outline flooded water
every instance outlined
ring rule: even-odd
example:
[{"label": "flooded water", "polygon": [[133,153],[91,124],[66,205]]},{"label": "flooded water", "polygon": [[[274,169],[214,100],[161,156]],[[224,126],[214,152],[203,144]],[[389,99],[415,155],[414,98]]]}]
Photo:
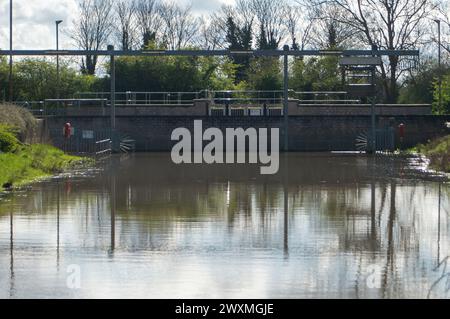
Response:
[{"label": "flooded water", "polygon": [[281,159],[279,174],[272,176],[259,175],[259,167],[250,165],[218,166],[177,166],[171,163],[169,154],[137,154],[127,157],[113,157],[102,169],[75,176],[64,176],[34,185],[29,189],[0,197],[0,298],[370,298],[446,298],[450,296],[450,267],[446,265],[450,251],[450,187],[443,178],[421,170],[423,165],[411,159],[378,156],[374,158],[349,154],[290,154]]}]

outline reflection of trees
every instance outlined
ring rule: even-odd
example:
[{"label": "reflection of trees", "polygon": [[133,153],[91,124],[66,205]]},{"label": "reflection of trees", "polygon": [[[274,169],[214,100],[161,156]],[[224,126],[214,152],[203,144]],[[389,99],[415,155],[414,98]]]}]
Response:
[{"label": "reflection of trees", "polygon": [[[364,296],[367,265],[374,264],[382,266],[383,271],[381,296],[401,296],[404,283],[399,276],[405,274],[399,271],[411,259],[415,265],[427,245],[434,240],[430,234],[436,225],[429,222],[421,202],[432,203],[438,186],[432,183],[416,182],[405,183],[382,173],[375,177],[367,172],[372,167],[349,160],[344,166],[340,165],[327,177],[323,171],[312,170],[329,165],[318,158],[309,168],[306,161],[298,160],[303,169],[297,169],[297,165],[289,164],[292,169],[287,176],[261,177],[247,166],[226,170],[215,168],[174,168],[165,162],[156,161],[150,169],[135,169],[140,163],[129,162],[117,168],[113,175],[108,172],[95,178],[67,181],[61,180],[60,207],[63,232],[68,229],[78,235],[81,247],[101,246],[106,248],[167,250],[176,245],[186,245],[192,250],[206,238],[218,240],[212,246],[231,242],[243,246],[284,249],[285,256],[290,258],[289,250],[302,249],[316,238],[336,238],[336,242],[323,240],[317,247],[319,255],[328,257],[343,253],[352,257],[345,259],[345,264],[338,265],[345,275],[356,277],[341,279],[355,281],[355,293]],[[50,219],[58,213],[57,182],[49,182],[35,186],[27,196],[16,200],[16,211],[28,214],[39,214]],[[11,212],[7,205],[0,201],[0,220]],[[442,191],[446,194],[442,206],[446,209],[449,205],[448,187]],[[284,210],[284,195],[287,189],[289,207],[288,214]],[[111,217],[112,193],[115,193],[115,214]],[[415,276],[421,270],[413,269],[410,275]],[[115,192],[111,183],[112,175],[115,180]],[[440,245],[446,245],[443,239]]]}]

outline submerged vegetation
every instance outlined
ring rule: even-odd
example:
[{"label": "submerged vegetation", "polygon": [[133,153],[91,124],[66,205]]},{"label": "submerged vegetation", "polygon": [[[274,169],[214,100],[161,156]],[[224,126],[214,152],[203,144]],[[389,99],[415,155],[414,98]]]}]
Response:
[{"label": "submerged vegetation", "polygon": [[56,174],[68,169],[74,168],[90,162],[88,159],[67,155],[62,151],[50,145],[37,144],[29,145],[24,142],[24,137],[30,126],[34,125],[34,119],[30,113],[23,109],[13,106],[3,106],[0,106],[0,191],[34,181],[34,180]]},{"label": "submerged vegetation", "polygon": [[430,166],[435,169],[450,173],[450,135],[435,140],[428,143],[424,145],[418,145],[415,149],[415,151],[424,155],[430,160]]}]

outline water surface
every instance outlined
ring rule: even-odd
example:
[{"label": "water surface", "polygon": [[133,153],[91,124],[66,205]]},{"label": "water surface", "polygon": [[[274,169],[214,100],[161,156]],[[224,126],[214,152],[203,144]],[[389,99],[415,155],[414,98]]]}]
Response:
[{"label": "water surface", "polygon": [[[281,160],[280,173],[274,176],[260,176],[258,166],[247,165],[193,166],[172,165],[168,154],[137,154],[127,157],[114,157],[98,170],[75,176],[64,176],[40,183],[20,192],[0,197],[0,298],[408,298],[449,298],[450,266],[446,269],[446,257],[450,255],[449,234],[450,187],[442,177],[422,170],[423,165],[413,160],[384,156],[370,157],[348,154],[290,154]],[[74,269],[80,270],[80,289],[74,289],[68,281]]]}]

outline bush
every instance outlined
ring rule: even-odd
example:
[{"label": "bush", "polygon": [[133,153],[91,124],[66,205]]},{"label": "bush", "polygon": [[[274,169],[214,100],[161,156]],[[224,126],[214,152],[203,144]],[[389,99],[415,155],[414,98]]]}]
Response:
[{"label": "bush", "polygon": [[432,167],[446,172],[450,172],[450,135],[445,137],[437,139],[425,145],[419,145],[417,148],[419,152],[425,155],[430,159],[430,163]]},{"label": "bush", "polygon": [[37,123],[34,117],[29,111],[24,108],[15,105],[7,104],[0,104],[0,125],[11,127],[14,127],[16,136],[24,143],[26,137],[32,133],[36,127]]},{"label": "bush", "polygon": [[0,125],[0,152],[5,153],[11,153],[17,151],[20,145],[19,141],[15,135],[14,129],[8,126],[2,125]]}]

